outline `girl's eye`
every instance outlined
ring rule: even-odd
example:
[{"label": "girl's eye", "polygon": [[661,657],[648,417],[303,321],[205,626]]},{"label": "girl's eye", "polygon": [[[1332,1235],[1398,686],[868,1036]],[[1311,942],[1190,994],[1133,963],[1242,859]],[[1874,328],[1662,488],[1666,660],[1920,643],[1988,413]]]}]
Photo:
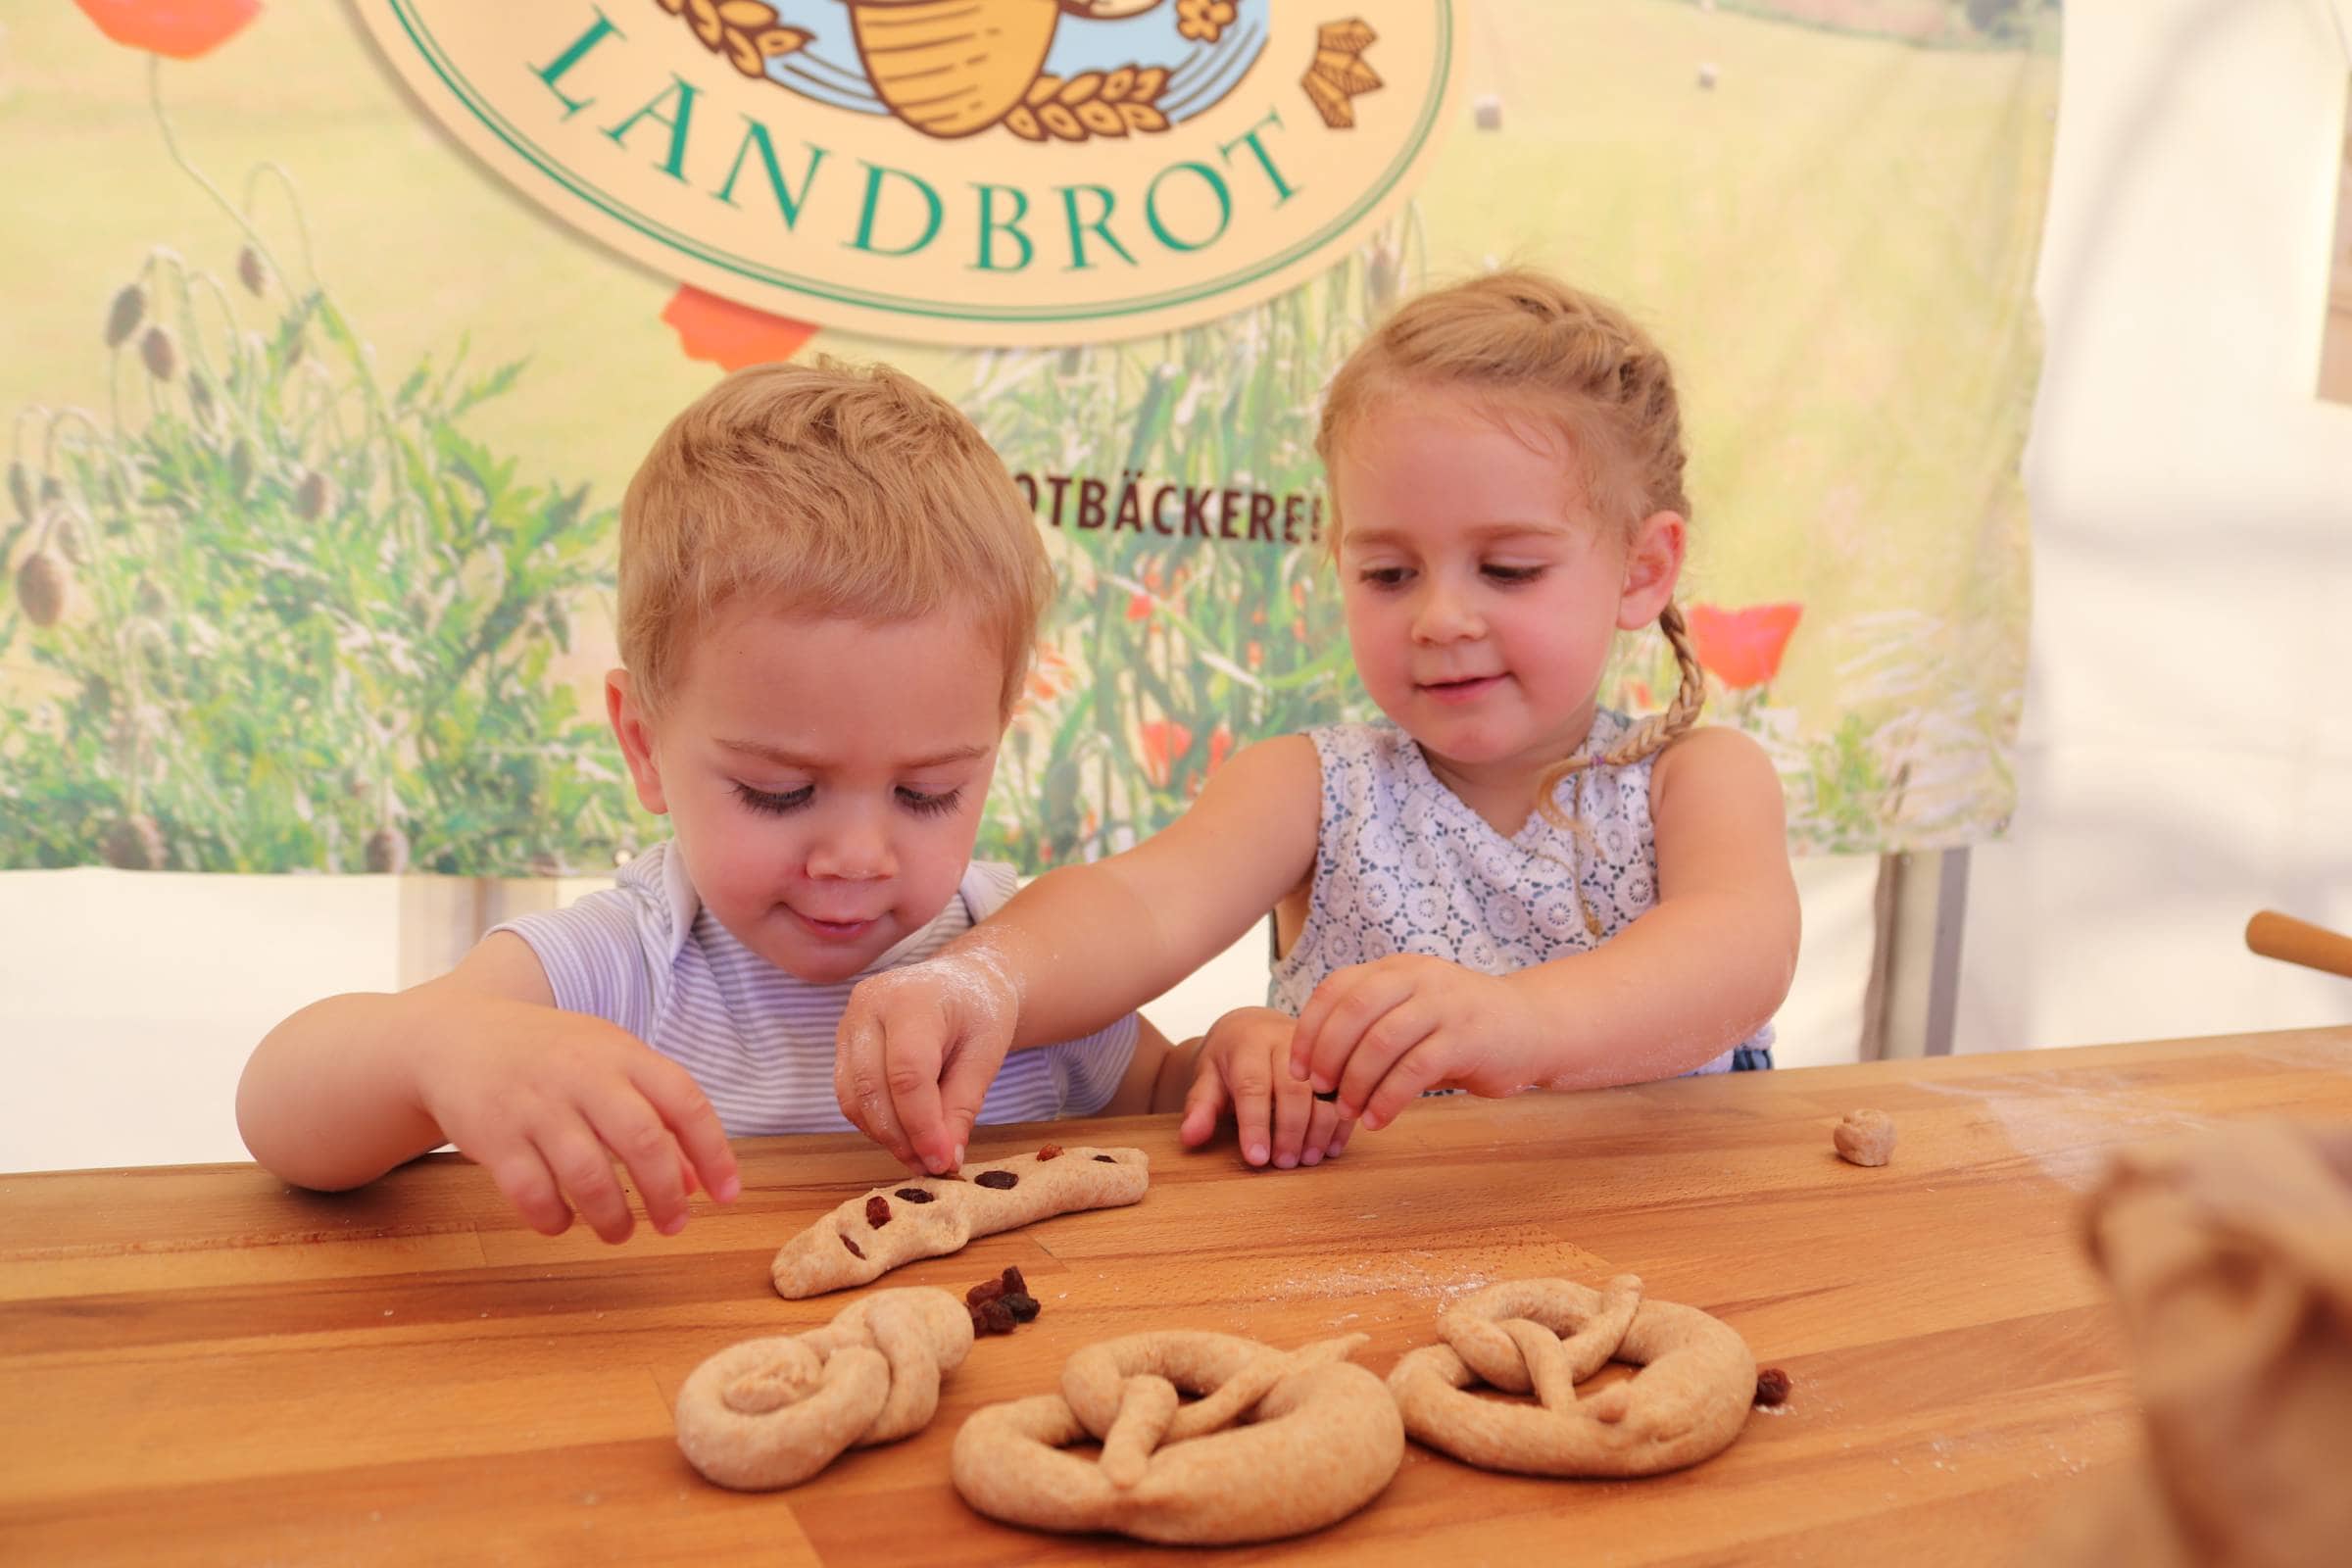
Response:
[{"label": "girl's eye", "polygon": [[1483,568],[1486,575],[1494,582],[1510,584],[1534,582],[1544,574],[1544,568],[1537,565],[1521,566],[1494,564],[1490,564]]},{"label": "girl's eye", "polygon": [[733,787],[739,799],[749,809],[767,814],[784,814],[807,806],[814,796],[813,785],[807,785],[785,792],[777,793],[759,790],[737,781]]},{"label": "girl's eye", "polygon": [[959,803],[961,792],[959,788],[933,794],[929,794],[902,786],[897,792],[902,805],[909,810],[921,815],[945,814],[954,811]]},{"label": "girl's eye", "polygon": [[1407,576],[1406,569],[1398,566],[1364,567],[1359,573],[1359,580],[1372,586],[1386,588],[1399,586]]}]

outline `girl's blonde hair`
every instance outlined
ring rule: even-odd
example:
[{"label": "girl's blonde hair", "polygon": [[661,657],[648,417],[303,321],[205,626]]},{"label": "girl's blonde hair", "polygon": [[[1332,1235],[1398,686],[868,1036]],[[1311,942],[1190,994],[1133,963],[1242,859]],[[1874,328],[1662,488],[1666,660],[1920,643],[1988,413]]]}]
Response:
[{"label": "girl's blonde hair", "polygon": [[[1680,411],[1670,365],[1650,337],[1613,305],[1533,270],[1498,271],[1415,298],[1395,311],[1338,370],[1327,392],[1315,445],[1328,473],[1352,431],[1376,406],[1417,388],[1458,388],[1494,400],[1503,418],[1534,417],[1562,437],[1593,512],[1632,538],[1643,519],[1662,511],[1690,517]],[[1561,811],[1554,799],[1560,782],[1598,760],[1622,766],[1652,756],[1694,724],[1705,699],[1704,678],[1679,608],[1669,601],[1657,620],[1681,671],[1678,690],[1664,713],[1643,716],[1601,759],[1578,756],[1551,764],[1538,781],[1537,808],[1591,848],[1586,825]],[[1346,525],[1335,493],[1332,548],[1336,551]]]},{"label": "girl's blonde hair", "polygon": [[821,356],[811,364],[761,365],[732,373],[672,419],[640,465],[621,505],[617,633],[620,653],[650,712],[671,692],[695,635],[720,606],[748,594],[787,612],[899,622],[952,608],[969,608],[1004,662],[1001,711],[1007,717],[1032,657],[1038,621],[1052,589],[1051,571],[1029,509],[995,452],[961,412],[930,389],[886,366],[857,368]]}]

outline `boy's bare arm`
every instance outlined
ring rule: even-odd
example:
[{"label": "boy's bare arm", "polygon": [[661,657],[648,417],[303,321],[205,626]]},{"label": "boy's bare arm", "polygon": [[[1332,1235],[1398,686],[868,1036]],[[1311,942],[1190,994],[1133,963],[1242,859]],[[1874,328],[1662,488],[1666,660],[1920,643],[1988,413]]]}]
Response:
[{"label": "boy's bare arm", "polygon": [[483,941],[449,974],[400,993],[345,993],[304,1007],[272,1029],[254,1052],[240,1080],[236,1107],[240,1133],[256,1160],[294,1185],[326,1192],[356,1187],[449,1140],[424,1107],[420,1072],[433,1043],[472,1026],[494,1028],[500,1003],[555,1007],[544,971],[524,942],[501,932]]},{"label": "boy's bare arm", "polygon": [[734,1161],[714,1113],[685,1071],[606,1020],[560,1010],[537,958],[517,936],[494,932],[447,975],[401,993],[341,995],[301,1010],[266,1036],[247,1065],[236,1101],[240,1130],[256,1160],[295,1185],[329,1191],[359,1186],[448,1141],[485,1166],[527,1221],[549,1235],[567,1227],[574,1207],[609,1241],[624,1238],[632,1226],[625,1197],[611,1173],[613,1160],[625,1161],[651,1217],[665,1232],[683,1222],[690,1186],[698,1181],[722,1200],[733,1197]]}]

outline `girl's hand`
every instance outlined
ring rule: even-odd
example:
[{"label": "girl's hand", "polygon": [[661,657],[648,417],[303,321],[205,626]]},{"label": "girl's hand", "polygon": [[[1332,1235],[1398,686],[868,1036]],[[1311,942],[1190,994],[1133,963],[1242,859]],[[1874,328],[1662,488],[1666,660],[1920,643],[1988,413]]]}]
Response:
[{"label": "girl's hand", "polygon": [[626,1168],[650,1220],[662,1235],[676,1234],[688,1221],[688,1199],[699,1184],[720,1201],[733,1201],[740,1187],[735,1158],[712,1107],[686,1070],[625,1032],[600,1019],[523,1004],[469,999],[463,1026],[433,1031],[419,1057],[417,1092],[421,1106],[451,1143],[485,1169],[531,1228],[551,1237],[569,1228],[575,1209],[608,1244],[624,1241],[634,1228],[627,1194],[613,1173],[616,1162]]},{"label": "girl's hand", "polygon": [[1341,1153],[1353,1128],[1331,1102],[1317,1099],[1306,1084],[1281,1069],[1294,1025],[1287,1015],[1270,1008],[1243,1008],[1222,1016],[1208,1032],[1198,1056],[1193,1084],[1185,1100],[1180,1136],[1187,1148],[1198,1148],[1214,1134],[1222,1112],[1230,1105],[1246,1162],[1288,1169]]},{"label": "girl's hand", "polygon": [[1533,1010],[1506,978],[1482,974],[1444,959],[1418,955],[1400,955],[1334,971],[1316,988],[1298,1017],[1289,1052],[1288,1076],[1321,1094],[1337,1089],[1339,1113],[1375,1131],[1387,1125],[1426,1088],[1460,1087],[1489,1098],[1507,1095],[1537,1082],[1541,1026]]},{"label": "girl's hand", "polygon": [[957,1167],[984,1098],[1012,1042],[1020,998],[1000,966],[977,953],[953,954],[882,972],[856,986],[837,1029],[836,1093],[843,1114],[913,1172],[939,1175]]}]

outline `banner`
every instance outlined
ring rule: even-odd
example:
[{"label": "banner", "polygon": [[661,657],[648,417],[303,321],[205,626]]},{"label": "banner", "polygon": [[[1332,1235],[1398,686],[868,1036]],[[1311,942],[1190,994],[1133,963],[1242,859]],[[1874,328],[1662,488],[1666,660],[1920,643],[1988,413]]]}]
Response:
[{"label": "banner", "polygon": [[[610,663],[613,505],[652,434],[723,368],[811,350],[899,363],[967,409],[1031,496],[1062,583],[992,795],[980,852],[1035,868],[1116,850],[1169,820],[1237,745],[1368,708],[1350,674],[1310,436],[1323,380],[1402,294],[1502,263],[1541,266],[1621,302],[1677,362],[1691,451],[1692,563],[1683,595],[1710,680],[1709,719],[1750,730],[1782,766],[1796,851],[1932,849],[1982,839],[2007,820],[2027,617],[2027,520],[2017,471],[2038,363],[2030,296],[2056,108],[2056,13],[2003,0],[355,0],[349,7],[80,0],[11,20],[0,62],[5,131],[11,505],[0,521],[0,865],[550,875],[608,865],[662,834],[632,804],[594,694]],[[1672,665],[1655,634],[1625,639],[1607,697],[1640,710],[1671,692]]]}]

